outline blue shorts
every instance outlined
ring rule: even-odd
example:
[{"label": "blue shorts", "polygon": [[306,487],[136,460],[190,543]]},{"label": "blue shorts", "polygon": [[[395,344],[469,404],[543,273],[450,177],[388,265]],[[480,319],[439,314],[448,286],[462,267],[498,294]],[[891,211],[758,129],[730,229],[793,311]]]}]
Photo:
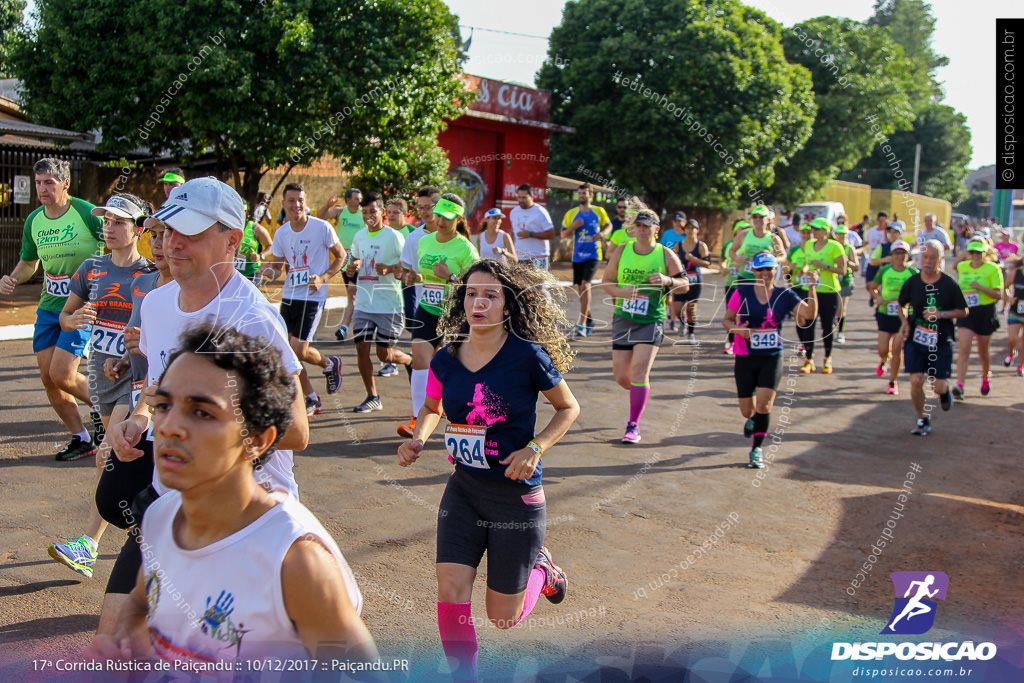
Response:
[{"label": "blue shorts", "polygon": [[33,353],[37,353],[48,348],[55,346],[64,350],[77,357],[82,357],[90,337],[91,329],[68,332],[61,329],[59,323],[59,313],[37,309],[37,318],[35,323],[33,339]]},{"label": "blue shorts", "polygon": [[908,340],[903,346],[903,360],[906,371],[910,374],[926,374],[930,377],[940,380],[949,379],[951,375],[953,352],[953,347],[951,343],[943,343],[933,348]]}]

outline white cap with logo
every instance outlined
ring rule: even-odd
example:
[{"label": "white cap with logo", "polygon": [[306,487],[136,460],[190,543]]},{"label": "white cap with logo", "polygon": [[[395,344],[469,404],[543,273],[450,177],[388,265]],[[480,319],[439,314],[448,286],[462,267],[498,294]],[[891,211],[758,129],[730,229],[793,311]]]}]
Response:
[{"label": "white cap with logo", "polygon": [[243,200],[234,189],[213,177],[209,176],[190,180],[172,190],[165,204],[147,220],[145,227],[149,228],[157,222],[164,222],[175,231],[185,235],[198,235],[217,222],[231,229],[242,231],[245,225],[245,213]]}]

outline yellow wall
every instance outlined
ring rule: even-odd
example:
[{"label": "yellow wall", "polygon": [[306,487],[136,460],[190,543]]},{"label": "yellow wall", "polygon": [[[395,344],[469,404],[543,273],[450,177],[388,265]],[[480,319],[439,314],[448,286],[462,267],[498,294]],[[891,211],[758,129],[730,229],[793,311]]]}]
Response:
[{"label": "yellow wall", "polygon": [[846,213],[847,225],[854,225],[860,223],[864,215],[871,213],[872,201],[872,190],[868,185],[838,180],[832,180],[829,185],[820,192],[813,201],[831,201],[843,203]]},{"label": "yellow wall", "polygon": [[911,236],[921,229],[923,216],[927,213],[935,213],[938,221],[948,231],[951,224],[952,205],[948,201],[916,194],[903,192],[898,190],[890,190],[872,189],[871,194],[871,210],[872,216],[879,211],[887,212],[891,220],[894,214],[898,214],[900,219],[906,226],[906,236]]}]

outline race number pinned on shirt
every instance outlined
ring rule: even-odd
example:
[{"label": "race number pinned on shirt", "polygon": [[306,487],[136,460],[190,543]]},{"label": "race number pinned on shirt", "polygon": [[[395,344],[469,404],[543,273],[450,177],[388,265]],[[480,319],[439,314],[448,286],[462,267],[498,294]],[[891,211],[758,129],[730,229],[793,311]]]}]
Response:
[{"label": "race number pinned on shirt", "polygon": [[688,274],[688,280],[690,284],[695,284],[699,282],[700,280],[700,275],[696,273],[692,274]]},{"label": "race number pinned on shirt", "polygon": [[783,348],[781,335],[778,330],[772,328],[750,329],[750,346],[752,350],[778,350]]},{"label": "race number pinned on shirt", "polygon": [[980,294],[976,292],[969,293],[965,293],[965,299],[968,307],[976,307],[980,306]]},{"label": "race number pinned on shirt", "polygon": [[802,275],[799,275],[796,280],[797,284],[805,286],[811,284],[811,276],[806,274]]},{"label": "race number pinned on shirt", "polygon": [[445,430],[445,444],[450,457],[456,463],[469,467],[480,469],[491,469],[484,455],[484,447],[486,432],[486,426],[463,425],[449,423]]},{"label": "race number pinned on shirt", "polygon": [[124,337],[124,331],[127,324],[101,319],[97,319],[93,325],[91,341],[93,349],[100,353],[111,356],[120,357],[126,352]]},{"label": "race number pinned on shirt", "polygon": [[1016,306],[1016,315],[1024,315],[1024,300],[1018,300]]},{"label": "race number pinned on shirt", "polygon": [[140,380],[136,381],[133,381],[131,385],[131,407],[133,410],[135,406],[138,405],[141,394],[146,384],[145,380]]},{"label": "race number pinned on shirt", "polygon": [[532,265],[537,268],[547,270],[548,268],[548,256],[541,257],[531,258]]},{"label": "race number pinned on shirt", "polygon": [[239,271],[243,271],[246,267],[248,262],[246,257],[242,257],[236,256],[234,260],[234,268]]},{"label": "race number pinned on shirt", "polygon": [[649,304],[649,296],[637,294],[633,299],[623,300],[622,309],[623,312],[632,315],[643,316],[647,315]]},{"label": "race number pinned on shirt", "polygon": [[891,301],[886,303],[886,311],[887,315],[892,316],[898,316],[900,307],[898,301]]},{"label": "race number pinned on shirt", "polygon": [[912,339],[915,342],[924,346],[933,347],[937,346],[938,340],[938,331],[930,329],[921,325],[915,327]]},{"label": "race number pinned on shirt", "polygon": [[434,306],[442,306],[444,298],[445,285],[434,283],[423,283],[422,302]]},{"label": "race number pinned on shirt", "polygon": [[44,278],[45,294],[58,297],[68,297],[70,293],[70,276],[66,274],[56,275],[44,272]]},{"label": "race number pinned on shirt", "polygon": [[286,283],[286,287],[295,288],[309,285],[309,266],[296,266],[289,269]]},{"label": "race number pinned on shirt", "polygon": [[738,269],[734,266],[730,266],[729,269],[729,276],[735,278],[739,276],[739,272]]}]

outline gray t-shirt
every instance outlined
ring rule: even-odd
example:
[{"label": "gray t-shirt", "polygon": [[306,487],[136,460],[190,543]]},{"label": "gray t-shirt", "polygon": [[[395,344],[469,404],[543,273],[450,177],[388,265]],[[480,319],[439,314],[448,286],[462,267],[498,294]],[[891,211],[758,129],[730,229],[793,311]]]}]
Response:
[{"label": "gray t-shirt", "polygon": [[[145,273],[137,277],[133,283],[132,292],[132,309],[131,316],[128,322],[128,327],[141,327],[141,311],[142,301],[147,293],[153,290],[160,276],[159,270],[151,273]],[[134,409],[138,397],[146,383],[148,371],[148,363],[146,357],[140,352],[129,353],[129,358],[131,365],[131,392],[130,409]]]}]

